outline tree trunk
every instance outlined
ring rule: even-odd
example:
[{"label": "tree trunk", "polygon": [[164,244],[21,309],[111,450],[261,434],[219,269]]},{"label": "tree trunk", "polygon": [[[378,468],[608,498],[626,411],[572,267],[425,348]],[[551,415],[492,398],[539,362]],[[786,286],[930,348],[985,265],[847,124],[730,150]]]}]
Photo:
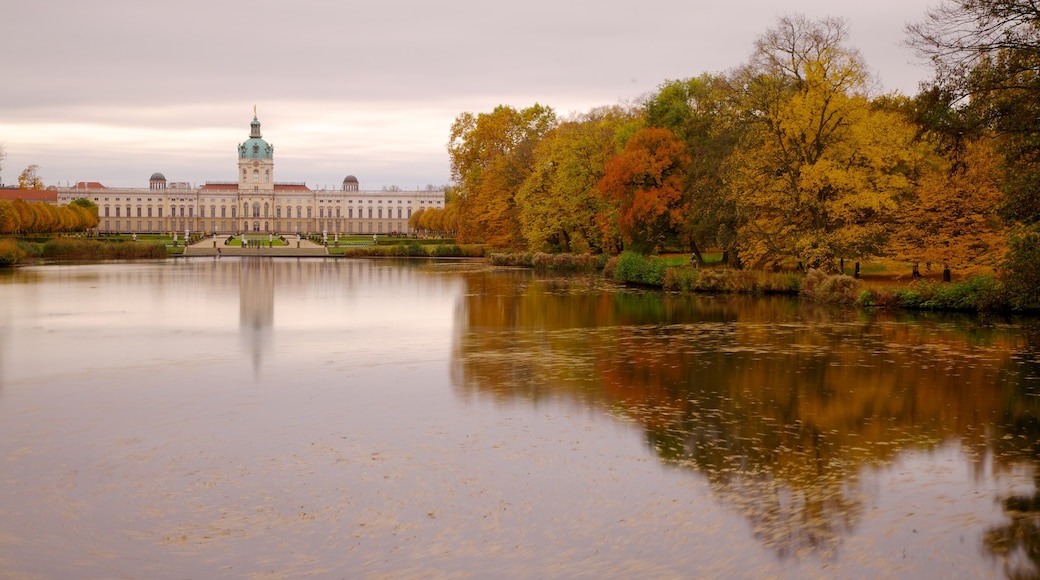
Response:
[{"label": "tree trunk", "polygon": [[944,266],[943,273],[943,281],[946,282],[950,282],[952,281],[952,277],[951,272],[948,266]]},{"label": "tree trunk", "polygon": [[860,278],[860,264],[859,262],[855,262],[854,276],[855,280]]},{"label": "tree trunk", "polygon": [[699,267],[705,264],[704,260],[695,241],[691,239],[689,243],[690,250],[692,255],[691,260],[693,264]]},{"label": "tree trunk", "polygon": [[919,263],[915,262],[912,269],[912,278],[917,279],[922,277],[922,276],[919,271]]}]

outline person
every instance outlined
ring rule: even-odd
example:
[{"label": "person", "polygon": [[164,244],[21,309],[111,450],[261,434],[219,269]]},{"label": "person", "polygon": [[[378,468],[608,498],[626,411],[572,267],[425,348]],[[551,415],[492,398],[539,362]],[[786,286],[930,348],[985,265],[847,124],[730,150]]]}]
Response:
[{"label": "person", "polygon": [[217,257],[220,258],[222,254],[221,252],[221,248],[217,248]]}]

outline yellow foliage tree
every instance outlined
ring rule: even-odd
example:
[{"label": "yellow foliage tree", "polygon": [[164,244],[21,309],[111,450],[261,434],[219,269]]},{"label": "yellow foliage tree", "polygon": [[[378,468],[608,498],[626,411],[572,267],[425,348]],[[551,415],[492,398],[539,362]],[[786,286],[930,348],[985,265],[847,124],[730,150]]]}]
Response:
[{"label": "yellow foliage tree", "polygon": [[19,188],[25,190],[42,190],[44,187],[43,182],[38,173],[39,166],[34,164],[29,166],[18,176]]},{"label": "yellow foliage tree", "polygon": [[921,147],[914,145],[915,129],[898,113],[873,108],[865,95],[868,77],[859,53],[844,46],[845,30],[843,21],[829,19],[814,23],[801,18],[785,18],[758,42],[755,63],[744,72],[746,91],[742,97],[749,125],[743,142],[731,158],[729,183],[742,223],[740,234],[743,254],[748,263],[762,268],[791,258],[803,261],[809,266],[835,270],[837,257],[871,255],[881,251],[901,198],[911,191],[913,173],[922,158]]},{"label": "yellow foliage tree", "polygon": [[599,253],[618,245],[616,240],[605,234],[611,228],[604,228],[597,222],[616,209],[616,203],[600,195],[596,186],[604,174],[607,160],[618,152],[618,133],[640,122],[634,111],[617,107],[597,110],[561,124],[543,138],[534,152],[533,169],[516,196],[522,233],[531,251],[591,252]]}]

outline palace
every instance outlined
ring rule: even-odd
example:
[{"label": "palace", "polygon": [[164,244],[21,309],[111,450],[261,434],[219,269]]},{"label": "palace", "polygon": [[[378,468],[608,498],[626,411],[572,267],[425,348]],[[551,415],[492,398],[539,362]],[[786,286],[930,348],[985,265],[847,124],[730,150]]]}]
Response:
[{"label": "palace", "polygon": [[348,174],[339,190],[312,190],[303,183],[284,183],[275,181],[274,148],[261,136],[260,123],[254,112],[249,138],[238,146],[237,181],[207,182],[201,188],[178,182],[168,182],[162,173],[153,173],[146,188],[108,188],[96,182],[79,182],[75,186],[57,189],[57,204],[65,205],[79,198],[91,199],[98,207],[100,232],[142,233],[151,232],[188,232],[205,234],[251,232],[291,234],[325,233],[330,234],[371,234],[410,233],[408,218],[419,209],[444,207],[444,191],[361,191],[356,177]]}]

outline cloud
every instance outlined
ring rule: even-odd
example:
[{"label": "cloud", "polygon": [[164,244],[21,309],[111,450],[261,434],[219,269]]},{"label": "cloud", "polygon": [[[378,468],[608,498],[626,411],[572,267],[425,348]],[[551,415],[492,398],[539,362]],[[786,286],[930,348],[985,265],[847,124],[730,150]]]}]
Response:
[{"label": "cloud", "polygon": [[889,88],[912,93],[925,72],[908,64],[913,55],[899,46],[904,21],[922,19],[930,0],[881,0],[868,4],[792,0],[781,7],[767,0],[718,2],[647,0],[638,4],[613,0],[538,1],[495,5],[473,0],[411,1],[185,1],[161,4],[121,0],[81,2],[16,0],[5,7],[5,22],[22,24],[8,27],[0,43],[4,55],[0,93],[0,142],[6,142],[8,179],[28,163],[40,163],[45,181],[95,180],[136,187],[153,171],[184,171],[183,180],[228,179],[234,174],[234,146],[246,138],[253,105],[258,105],[266,136],[275,144],[279,176],[309,182],[331,181],[347,170],[372,186],[442,183],[449,179],[445,145],[452,120],[462,111],[485,112],[502,103],[522,107],[539,101],[565,114],[639,98],[666,80],[728,70],[746,61],[754,40],[785,13],[803,13],[812,18],[834,15],[848,19],[852,44],[861,50]]}]

